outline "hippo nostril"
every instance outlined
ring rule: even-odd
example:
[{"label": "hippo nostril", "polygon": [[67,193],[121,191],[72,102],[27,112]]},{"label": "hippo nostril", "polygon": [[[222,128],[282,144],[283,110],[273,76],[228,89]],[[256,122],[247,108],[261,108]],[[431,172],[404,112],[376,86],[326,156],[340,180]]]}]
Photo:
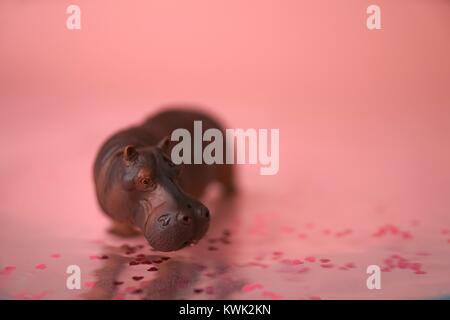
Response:
[{"label": "hippo nostril", "polygon": [[210,215],[209,209],[207,207],[203,206],[201,208],[200,206],[199,212],[200,216],[204,218],[209,219]]},{"label": "hippo nostril", "polygon": [[192,209],[192,205],[188,203],[187,206],[188,209]]},{"label": "hippo nostril", "polygon": [[191,218],[186,214],[180,213],[178,217],[178,220],[185,224],[190,224],[191,220]]}]

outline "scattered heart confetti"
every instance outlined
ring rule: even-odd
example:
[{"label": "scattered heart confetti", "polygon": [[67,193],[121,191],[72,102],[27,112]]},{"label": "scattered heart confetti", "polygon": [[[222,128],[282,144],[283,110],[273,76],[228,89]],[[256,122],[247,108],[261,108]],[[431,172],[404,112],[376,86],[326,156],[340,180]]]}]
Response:
[{"label": "scattered heart confetti", "polygon": [[268,291],[264,291],[263,293],[262,291],[262,296],[268,297],[269,298],[273,300],[279,300],[283,298],[278,294],[274,292]]},{"label": "scattered heart confetti", "polygon": [[212,293],[213,295],[215,291],[214,288],[215,287],[209,286],[205,288],[205,293],[211,295]]},{"label": "scattered heart confetti", "polygon": [[89,288],[94,288],[96,286],[96,282],[94,281],[88,281],[84,282],[84,287]]},{"label": "scattered heart confetti", "polygon": [[289,265],[297,265],[304,264],[302,263],[304,262],[299,259],[284,259],[279,262]]},{"label": "scattered heart confetti", "polygon": [[143,290],[141,289],[136,289],[131,292],[133,294],[139,294],[143,292]]},{"label": "scattered heart confetti", "polygon": [[339,237],[343,237],[351,235],[353,232],[353,230],[349,229],[345,229],[345,230],[337,232],[336,232],[335,236],[341,238]]},{"label": "scattered heart confetti", "polygon": [[35,268],[39,270],[43,270],[47,268],[46,264],[41,263],[41,264],[36,265]]},{"label": "scattered heart confetti", "polygon": [[244,285],[241,289],[241,291],[245,292],[249,292],[258,289],[262,289],[263,287],[263,285],[258,283],[252,283],[250,284]]},{"label": "scattered heart confetti", "polygon": [[305,273],[309,271],[311,269],[307,267],[304,267],[300,269],[296,272],[299,273]]},{"label": "scattered heart confetti", "polygon": [[16,267],[14,266],[6,266],[0,271],[0,275],[9,275],[15,271],[16,269]]},{"label": "scattered heart confetti", "polygon": [[351,268],[349,269],[353,268],[356,268],[356,265],[354,263],[350,262],[348,263],[346,263],[345,266],[347,268]]},{"label": "scattered heart confetti", "polygon": [[18,300],[41,300],[46,296],[48,292],[46,291],[41,291],[43,292],[36,293],[36,294],[24,292],[19,293],[14,295],[14,298]]}]

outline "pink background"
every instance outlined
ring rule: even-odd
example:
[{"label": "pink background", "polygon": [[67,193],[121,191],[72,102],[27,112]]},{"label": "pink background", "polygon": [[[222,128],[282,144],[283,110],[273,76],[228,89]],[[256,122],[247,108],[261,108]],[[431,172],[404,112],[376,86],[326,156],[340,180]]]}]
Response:
[{"label": "pink background", "polygon": [[[191,103],[200,105],[223,120],[229,128],[280,128],[280,172],[275,177],[260,176],[258,166],[242,166],[238,173],[242,192],[239,198],[240,246],[242,255],[230,264],[238,264],[247,256],[266,251],[279,250],[304,257],[307,253],[348,258],[361,264],[353,287],[332,273],[324,285],[324,275],[308,277],[308,289],[293,285],[291,292],[275,270],[245,276],[254,282],[265,278],[269,287],[283,298],[306,298],[308,292],[327,298],[402,298],[448,295],[450,291],[449,267],[450,189],[450,2],[445,0],[347,1],[168,0],[160,1],[22,1],[2,0],[0,4],[0,142],[2,149],[0,164],[0,267],[16,265],[16,273],[0,278],[0,297],[11,298],[22,292],[48,291],[46,298],[76,297],[63,288],[65,264],[76,263],[97,248],[91,243],[85,246],[79,243],[97,238],[108,241],[105,231],[109,221],[99,212],[93,190],[91,168],[98,146],[113,131],[136,122],[166,103]],[[425,278],[405,276],[377,294],[365,289],[365,266],[379,261],[383,255],[400,252],[411,255],[425,249],[429,251],[428,272]],[[312,235],[301,244],[280,231],[289,226],[301,233],[312,226],[334,230],[351,229],[356,239],[341,244]],[[414,234],[409,243],[393,238],[378,244],[369,235],[387,222]],[[73,259],[58,266],[59,276],[37,274],[33,266],[56,250]],[[370,31],[366,28],[366,7],[375,2],[382,11],[382,30]],[[71,2],[81,6],[82,30],[66,30],[66,8]],[[266,223],[270,230],[258,228],[257,241],[249,236],[247,228]]]}]

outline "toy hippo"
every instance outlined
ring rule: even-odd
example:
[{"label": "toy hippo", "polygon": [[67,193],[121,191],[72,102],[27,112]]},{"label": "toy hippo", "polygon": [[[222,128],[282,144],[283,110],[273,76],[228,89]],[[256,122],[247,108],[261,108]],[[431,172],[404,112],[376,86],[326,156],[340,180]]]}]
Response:
[{"label": "toy hippo", "polygon": [[101,208],[114,222],[112,232],[124,235],[139,229],[153,248],[160,251],[171,251],[178,250],[186,246],[196,244],[207,232],[210,220],[210,213],[207,207],[197,200],[204,192],[209,184],[218,181],[224,188],[224,194],[232,194],[235,190],[232,164],[187,164],[175,165],[170,157],[174,142],[170,141],[171,132],[182,127],[193,134],[194,121],[202,121],[203,129],[214,128],[224,131],[220,124],[207,114],[189,109],[170,108],[146,119],[143,123],[120,131],[109,138],[102,146],[97,155],[94,166],[94,178],[97,198]]}]

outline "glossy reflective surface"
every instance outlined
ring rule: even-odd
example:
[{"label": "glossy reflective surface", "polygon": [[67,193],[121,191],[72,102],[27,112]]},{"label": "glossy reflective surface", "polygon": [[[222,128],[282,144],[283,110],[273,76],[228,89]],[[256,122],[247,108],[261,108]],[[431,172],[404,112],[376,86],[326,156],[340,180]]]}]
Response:
[{"label": "glossy reflective surface", "polygon": [[[240,194],[232,201],[223,202],[213,188],[205,200],[212,212],[213,222],[208,234],[197,246],[169,254],[153,252],[142,237],[124,239],[108,234],[109,220],[102,215],[96,204],[91,179],[91,163],[97,144],[80,138],[79,127],[67,128],[63,140],[54,135],[50,125],[37,131],[59,146],[42,153],[37,150],[32,167],[19,155],[25,145],[30,151],[37,146],[21,144],[2,179],[3,206],[1,242],[1,297],[8,299],[216,299],[222,298],[239,299],[251,298],[262,299],[433,298],[449,295],[450,238],[449,207],[444,185],[435,186],[412,183],[417,177],[439,179],[449,174],[445,167],[424,170],[423,166],[392,168],[392,161],[401,161],[403,155],[379,154],[368,149],[363,154],[359,146],[354,148],[341,142],[322,141],[318,153],[313,136],[305,134],[301,149],[289,151],[282,148],[281,169],[278,176],[260,176],[256,166],[239,166]],[[382,290],[368,290],[366,286],[366,267],[376,264],[382,268]],[[68,290],[66,269],[70,264],[81,267],[82,290]],[[351,155],[330,158],[339,143],[341,148],[346,148]],[[390,139],[385,139],[379,147],[386,151]],[[284,139],[283,147],[294,142]],[[286,121],[283,128],[290,130]]]},{"label": "glossy reflective surface", "polygon": [[[227,1],[224,6],[210,2],[138,1],[134,7],[123,1],[106,9],[99,1],[78,1],[83,11],[83,30],[76,34],[65,29],[65,4],[53,1],[0,1],[0,146],[0,299],[359,299],[438,298],[450,296],[450,164],[449,27],[450,22],[448,1],[383,1],[383,31],[369,34],[365,26],[365,7],[357,0],[344,5],[334,1],[291,1],[282,6],[276,1]],[[109,221],[97,207],[92,180],[92,164],[98,148],[107,135],[156,111],[159,105],[176,101],[198,102],[232,128],[280,128],[280,170],[276,176],[259,176],[259,165],[239,165],[239,196],[232,201],[221,202],[213,188],[205,200],[212,213],[212,227],[199,245],[166,255],[151,250],[142,237],[124,239],[108,234]],[[73,264],[81,268],[81,290],[68,290],[66,269]],[[381,290],[369,290],[366,285],[368,265],[381,267]]]}]

